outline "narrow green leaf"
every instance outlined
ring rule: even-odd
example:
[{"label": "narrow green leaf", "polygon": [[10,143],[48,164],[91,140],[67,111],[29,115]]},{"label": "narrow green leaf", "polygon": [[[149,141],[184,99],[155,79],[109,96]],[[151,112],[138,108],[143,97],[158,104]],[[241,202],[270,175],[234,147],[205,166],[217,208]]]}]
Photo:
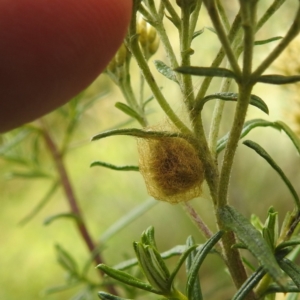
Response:
[{"label": "narrow green leaf", "polygon": [[300,81],[300,75],[288,76],[279,75],[275,74],[271,74],[273,75],[263,75],[258,78],[257,81],[258,82],[270,84],[280,85],[284,84],[288,84],[295,83]]},{"label": "narrow green leaf", "polygon": [[282,37],[280,36],[275,36],[277,37],[273,37],[268,39],[255,41],[254,44],[255,45],[262,45],[275,41],[282,39]]},{"label": "narrow green leaf", "polygon": [[156,270],[158,270],[161,276],[161,277],[165,279],[165,281],[168,281],[170,274],[168,269],[166,266],[164,261],[156,249],[152,247],[147,247],[146,249],[149,254],[151,258],[152,265],[154,266]]},{"label": "narrow green leaf", "polygon": [[155,66],[158,72],[160,73],[170,80],[174,81],[174,82],[178,83],[175,72],[174,73],[173,69],[168,66],[163,62],[159,60],[155,60],[154,63]]},{"label": "narrow green leaf", "polygon": [[300,267],[293,262],[288,259],[284,258],[278,261],[279,265],[282,269],[293,281],[298,288],[300,288]]},{"label": "narrow green leaf", "polygon": [[205,28],[212,32],[216,34],[216,30],[212,27],[206,26]]},{"label": "narrow green leaf", "polygon": [[149,226],[143,233],[142,236],[141,241],[142,239],[143,244],[153,246],[151,247],[158,248],[156,247],[155,236],[155,230],[153,226]]},{"label": "narrow green leaf", "polygon": [[186,136],[180,133],[177,133],[165,131],[150,131],[134,128],[130,128],[128,129],[115,129],[106,131],[96,135],[92,137],[92,141],[98,140],[101,139],[112,136],[116,136],[121,135],[137,137],[146,138],[157,138],[172,137],[176,137],[189,139],[191,138]]},{"label": "narrow green leaf", "polygon": [[261,298],[269,294],[280,293],[298,293],[300,292],[300,288],[298,288],[293,282],[289,282],[284,286],[280,286],[274,283],[275,284],[270,284],[266,290],[261,296],[260,294]]},{"label": "narrow green leaf", "polygon": [[283,242],[276,247],[276,250],[278,250],[293,246],[299,245],[300,243],[300,238],[294,238],[292,239],[291,239],[287,241]]},{"label": "narrow green leaf", "polygon": [[7,179],[21,178],[24,179],[51,179],[53,178],[52,174],[50,174],[41,170],[29,170],[31,171],[23,172],[15,171],[7,173],[5,175]]},{"label": "narrow green leaf", "polygon": [[119,297],[103,292],[98,292],[98,297],[102,300],[129,300],[131,299],[127,299]]},{"label": "narrow green leaf", "polygon": [[219,217],[227,229],[233,231],[241,242],[245,244],[248,248],[251,253],[255,256],[261,265],[273,278],[279,285],[283,285],[283,281],[284,279],[272,251],[263,238],[261,234],[246,218],[233,208],[227,205],[218,210]]},{"label": "narrow green leaf", "polygon": [[100,166],[103,167],[118,171],[139,171],[139,167],[137,166],[128,166],[130,165],[124,166],[118,166],[108,163],[100,161],[95,161],[91,163],[90,167]]},{"label": "narrow green leaf", "polygon": [[[143,107],[144,110],[147,105],[148,104],[153,100],[155,99],[153,95],[151,95],[148,99],[144,100],[146,101],[144,102],[142,107]],[[160,89],[162,89],[161,87]]]},{"label": "narrow green leaf", "polygon": [[[167,259],[175,256],[182,255],[186,249],[186,245],[178,245],[166,251],[160,254],[163,259]],[[120,263],[114,266],[115,269],[124,270],[132,267],[137,265],[138,264],[138,260],[135,258],[133,258]]]},{"label": "narrow green leaf", "polygon": [[125,214],[120,218],[113,224],[98,238],[99,244],[105,244],[111,237],[115,235],[131,223],[142,216],[142,215],[148,211],[153,207],[159,203],[154,198],[150,198],[145,201],[134,208],[126,214]]},{"label": "narrow green leaf", "polygon": [[[246,122],[245,123],[242,130],[240,138],[242,138],[246,136],[251,130],[257,127],[272,127],[278,130],[280,130],[280,127],[276,123],[264,120],[265,119],[253,119]],[[219,140],[217,144],[217,153],[220,153],[225,147],[228,141],[229,135],[229,133],[228,132],[225,136],[220,139]]]},{"label": "narrow green leaf", "polygon": [[245,257],[242,257],[242,260],[246,267],[247,266],[253,273],[256,269],[256,266],[255,268],[251,262],[250,264],[250,260],[249,262]]},{"label": "narrow green leaf", "polygon": [[197,253],[195,257],[192,265],[188,273],[187,280],[186,289],[186,293],[189,300],[192,297],[195,283],[198,277],[198,272],[201,265],[207,255],[217,242],[219,241],[222,236],[224,232],[223,231],[219,231],[208,240]]},{"label": "narrow green leaf", "polygon": [[58,286],[56,286],[48,288],[41,293],[44,295],[48,295],[64,291],[71,289],[78,286],[81,283],[77,281],[76,281],[69,284]]},{"label": "narrow green leaf", "polygon": [[152,261],[153,258],[147,250],[148,245],[145,248],[143,244],[139,242],[136,242],[132,245],[134,245],[134,249],[139,262],[139,264],[142,270],[148,281],[151,285],[153,287],[162,294],[170,291],[170,286],[164,274],[160,268],[157,268],[157,263]]},{"label": "narrow green leaf", "polygon": [[42,209],[50,200],[60,185],[59,181],[56,181],[51,187],[44,197],[41,200],[32,210],[32,211],[19,222],[20,225],[24,225],[27,223],[39,213]]},{"label": "narrow green leaf", "polygon": [[77,214],[71,213],[59,213],[61,214],[57,214],[49,217],[45,219],[43,223],[44,225],[48,225],[52,223],[54,221],[58,219],[64,218],[68,218],[72,219],[76,221],[80,221],[80,219]]},{"label": "narrow green leaf", "polygon": [[[197,275],[197,279],[196,277],[191,295],[191,299],[189,300],[202,300],[203,298],[200,282],[198,273]],[[189,252],[186,260],[186,270],[187,274],[189,273],[196,255],[196,251],[192,250],[193,251]],[[186,242],[186,244],[188,248],[189,249],[195,246],[195,244],[194,240],[192,236],[189,236]]]},{"label": "narrow green leaf", "polygon": [[284,300],[297,300],[300,298],[298,296],[300,295],[297,293],[288,293],[286,299]]},{"label": "narrow green leaf", "polygon": [[[275,250],[275,246],[278,238],[278,229],[279,231],[278,222],[278,212],[275,211],[273,207],[270,207],[268,212],[268,216],[263,229],[263,235],[267,242],[268,241],[269,242],[269,246],[274,250]],[[265,238],[265,234],[267,235],[267,239]]]},{"label": "narrow green leaf", "polygon": [[290,191],[294,199],[296,207],[298,208],[298,211],[300,211],[300,200],[296,191],[291,183],[282,170],[277,164],[271,157],[261,146],[254,142],[249,140],[243,142],[243,144],[244,144],[254,150],[269,163],[271,167],[275,170],[282,179]]},{"label": "narrow green leaf", "polygon": [[127,105],[123,103],[119,102],[118,101],[115,105],[116,109],[117,108],[126,114],[135,119],[139,121],[141,121],[143,118],[133,109]]},{"label": "narrow green leaf", "polygon": [[248,294],[260,281],[266,273],[263,267],[259,267],[244,283],[233,297],[232,300],[241,300],[245,299]]},{"label": "narrow green leaf", "polygon": [[[210,100],[218,99],[226,101],[237,101],[239,93],[226,92],[222,92],[224,93],[217,93],[209,95],[203,98],[199,103],[199,107],[196,108],[199,109],[201,111],[204,104]],[[255,95],[251,95],[250,98],[250,104],[258,108],[267,114],[269,114],[269,110],[268,107],[264,101],[259,97]]]},{"label": "narrow green leaf", "polygon": [[194,32],[192,38],[192,40],[199,36],[203,33],[205,28],[201,28],[203,29]]},{"label": "narrow green leaf", "polygon": [[185,261],[185,260],[189,258],[191,254],[197,247],[197,245],[191,245],[193,246],[188,247],[184,253],[181,256],[172,273],[170,276],[170,282],[172,283],[175,277],[179,271],[182,265]]},{"label": "narrow green leaf", "polygon": [[21,129],[17,134],[9,133],[3,137],[10,137],[8,138],[7,138],[7,142],[4,142],[0,147],[0,156],[3,155],[10,150],[19,144],[29,136],[33,131],[31,128],[23,128],[25,129]]},{"label": "narrow green leaf", "polygon": [[214,77],[219,77],[232,78],[236,79],[236,76],[231,70],[223,68],[202,67],[185,66],[183,67],[179,67],[175,69],[175,71],[180,73],[193,75],[197,76]]},{"label": "narrow green leaf", "polygon": [[96,267],[101,270],[106,274],[111,277],[121,282],[134,287],[150,292],[157,294],[160,294],[160,291],[155,290],[152,286],[136,278],[125,272],[111,268],[103,264],[101,264]]},{"label": "narrow green leaf", "polygon": [[288,125],[281,121],[276,121],[275,124],[286,133],[293,143],[299,154],[300,154],[300,140],[299,138],[292,130]]},{"label": "narrow green leaf", "polygon": [[74,274],[77,274],[78,272],[78,266],[74,258],[64,249],[59,245],[57,244],[55,247],[57,254],[57,259],[58,261],[61,265],[63,267],[67,270]]}]

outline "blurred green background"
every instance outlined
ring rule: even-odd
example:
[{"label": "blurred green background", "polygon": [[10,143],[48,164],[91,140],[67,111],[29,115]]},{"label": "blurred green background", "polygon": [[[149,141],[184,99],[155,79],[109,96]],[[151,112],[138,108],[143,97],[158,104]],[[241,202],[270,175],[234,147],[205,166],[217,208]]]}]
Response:
[{"label": "blurred green background", "polygon": [[[43,224],[44,220],[55,214],[67,212],[69,209],[63,193],[60,188],[41,211],[30,222],[20,226],[20,221],[29,214],[44,196],[51,184],[48,178],[28,179],[12,175],[14,171],[24,171],[12,162],[0,160],[1,169],[0,174],[1,199],[0,224],[1,245],[0,250],[0,299],[16,299],[29,300],[42,298],[49,300],[71,299],[82,287],[77,287],[59,293],[44,295],[47,288],[64,284],[66,272],[56,263],[55,245],[58,244],[71,253],[82,268],[88,257],[88,251],[77,231],[73,221],[68,219],[59,219],[47,226]],[[127,137],[112,137],[96,142],[90,142],[91,136],[108,129],[114,128],[128,121],[128,117],[114,107],[115,102],[122,101],[122,95],[105,75],[101,75],[88,90],[83,93],[81,101],[86,101],[99,94],[97,102],[82,116],[79,126],[71,140],[69,152],[66,157],[66,166],[87,225],[94,239],[98,240],[116,222],[149,199],[143,180],[138,172],[118,172],[99,167],[89,168],[90,163],[96,159],[119,165],[137,165],[138,159],[135,139]],[[279,217],[281,221],[286,211],[293,209],[293,201],[289,192],[276,173],[260,158],[251,150],[241,144],[236,156],[230,189],[230,203],[235,206],[248,217],[253,213],[265,219],[268,208],[272,205],[280,212]],[[103,250],[103,256],[108,265],[114,265],[123,260],[134,256],[132,242],[139,240],[142,231],[151,225],[155,226],[158,248],[164,251],[178,244],[184,244],[187,236],[193,235],[198,244],[205,240],[180,206],[159,202],[138,218],[106,241]],[[288,138],[284,134],[268,128],[254,130],[246,137],[260,143],[280,165],[299,192],[299,173],[300,159]],[[290,90],[286,87],[257,85],[254,92],[266,102],[270,110],[270,117],[255,108],[250,107],[247,119],[262,118],[273,121],[282,119],[290,126],[294,126],[291,114],[299,108],[295,100],[295,90]],[[210,293],[226,285],[223,295],[230,291],[229,279],[218,259],[210,258],[205,263],[200,274],[203,279],[203,288],[209,300]],[[207,29],[193,44],[196,52],[193,58],[193,65],[209,66],[218,48],[216,36]],[[258,33],[258,39],[263,39],[284,34],[290,24],[290,16],[295,3],[286,4],[269,22],[266,27]],[[157,72],[150,61],[154,74],[164,88],[163,91],[178,114],[184,115],[182,100],[178,88]],[[55,140],[60,141],[68,122],[60,112],[54,112],[45,118]],[[206,222],[214,229],[214,217],[206,188],[202,198],[191,201]],[[149,118],[152,124],[162,123],[165,117],[154,100],[149,107]],[[42,143],[40,150],[41,157],[40,164],[43,169],[55,174],[54,165]],[[226,108],[223,123],[222,134],[226,133],[230,127],[234,110],[234,103],[229,103]],[[266,54],[276,43],[256,47],[255,64],[261,61]],[[30,155],[29,137],[18,145],[18,151],[24,155]],[[208,131],[214,103],[208,103],[205,109],[204,118]],[[2,137],[2,147],[21,131],[18,129]],[[199,27],[211,26],[203,12]],[[161,48],[153,59],[167,60]],[[217,92],[221,81],[215,80],[210,91]],[[289,58],[285,57],[269,72],[273,72]],[[170,38],[176,48],[177,35],[172,31]],[[89,275],[97,281],[99,276],[93,268]],[[137,81],[139,77],[137,68],[133,67],[133,76]],[[273,1],[261,1],[261,8],[266,7]],[[194,83],[196,90],[202,81],[196,78]],[[136,123],[132,122],[125,127],[137,127]],[[235,12],[236,6],[232,5],[231,10]],[[177,260],[171,259],[170,264]]]}]

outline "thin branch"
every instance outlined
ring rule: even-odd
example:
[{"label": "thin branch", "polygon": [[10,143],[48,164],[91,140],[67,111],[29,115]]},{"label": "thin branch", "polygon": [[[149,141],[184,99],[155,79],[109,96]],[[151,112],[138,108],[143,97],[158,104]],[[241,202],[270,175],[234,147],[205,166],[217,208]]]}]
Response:
[{"label": "thin branch", "polygon": [[[92,253],[96,247],[91,237],[83,219],[83,215],[78,205],[77,201],[69,176],[65,167],[62,155],[59,151],[57,146],[50,134],[43,120],[40,121],[42,128],[42,133],[47,147],[52,157],[57,169],[60,179],[61,184],[66,196],[67,201],[69,205],[71,212],[78,217],[75,221],[79,232],[81,236],[86,244],[88,248],[90,253]],[[94,255],[94,262],[98,265],[104,262],[100,254]],[[117,295],[118,294],[114,287],[111,285],[108,287],[109,291]],[[99,270],[102,279],[103,274],[101,270]]]}]

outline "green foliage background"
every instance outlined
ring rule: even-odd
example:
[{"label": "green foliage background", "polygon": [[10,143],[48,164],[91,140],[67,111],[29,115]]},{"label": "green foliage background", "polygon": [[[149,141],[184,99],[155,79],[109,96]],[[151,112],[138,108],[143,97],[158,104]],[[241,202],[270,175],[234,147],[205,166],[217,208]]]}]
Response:
[{"label": "green foliage background", "polygon": [[[49,187],[49,179],[27,179],[19,178],[7,179],[14,168],[14,164],[0,161],[0,186],[1,190],[0,231],[1,240],[0,253],[0,299],[19,299],[26,300],[39,299],[48,287],[59,285],[64,281],[64,272],[56,262],[54,245],[58,244],[68,251],[83,265],[87,257],[87,251],[78,234],[72,220],[56,220],[47,227],[42,224],[47,217],[69,210],[60,188],[40,213],[26,225],[20,226],[19,223],[43,197]],[[119,219],[148,198],[144,183],[138,172],[116,172],[103,168],[88,168],[91,162],[98,159],[119,165],[136,164],[138,160],[135,140],[127,137],[115,137],[99,142],[90,143],[89,138],[96,133],[109,129],[127,121],[127,117],[114,108],[114,103],[122,100],[120,94],[103,74],[86,92],[83,98],[87,99],[105,90],[107,94],[85,113],[71,142],[72,148],[67,156],[66,164],[78,199],[88,226],[94,238],[100,238],[105,231]],[[249,149],[240,144],[235,163],[230,193],[232,204],[247,216],[254,212],[264,220],[268,208],[272,204],[280,213],[281,220],[285,211],[292,209],[293,203],[289,192],[283,184],[276,173]],[[204,241],[202,237],[179,205],[175,206],[164,203],[157,203],[153,208],[108,240],[103,251],[104,258],[109,265],[113,265],[126,258],[133,256],[132,241],[138,240],[142,231],[152,224],[155,228],[158,246],[161,251],[167,250],[177,244],[183,244],[188,235],[193,235],[197,242]],[[299,171],[300,160],[287,137],[283,134],[266,129],[252,131],[249,137],[264,146],[279,163],[299,192]],[[286,88],[257,85],[255,93],[264,99],[270,109],[270,120],[283,119],[288,125],[293,125],[288,113],[295,109],[294,96]],[[202,284],[208,296],[211,290],[224,287],[228,281],[222,270],[217,269],[218,261],[209,258],[201,272],[204,279]],[[197,41],[202,57],[195,55],[194,64],[201,58],[201,64],[207,60],[208,66],[217,48],[217,41],[212,32],[206,31]],[[260,33],[263,36],[280,35],[280,31],[285,32],[292,7],[287,3],[280,12],[280,23],[276,22],[277,14],[270,21],[271,27]],[[67,122],[55,111],[46,118],[52,132],[58,140]],[[178,91],[165,78],[161,77],[162,84],[169,95],[170,102],[174,104],[178,111],[182,110]],[[211,205],[207,199],[197,199],[192,202],[208,224],[214,224],[214,220],[208,218]],[[76,293],[76,289],[46,296],[46,300],[68,299]],[[42,146],[42,167],[53,173],[54,166]],[[162,114],[156,104],[152,102],[151,109],[153,113],[150,118],[154,123],[163,120]],[[229,128],[233,104],[228,104],[226,110],[224,132]],[[248,117],[265,117],[263,113],[254,108],[249,108]],[[272,44],[260,47],[257,57],[270,49]],[[207,20],[203,15],[203,23],[208,27]],[[99,275],[94,271],[90,275],[95,278]],[[205,111],[212,111],[213,104],[206,104],[211,107]],[[12,133],[2,138],[9,140]],[[204,198],[209,195],[204,189]],[[211,115],[207,114],[205,118],[210,119]],[[262,1],[266,5],[271,1]],[[220,278],[217,285],[214,280]],[[22,147],[26,148],[25,140]],[[208,42],[203,45],[203,39]],[[162,56],[161,51],[156,56]]]}]

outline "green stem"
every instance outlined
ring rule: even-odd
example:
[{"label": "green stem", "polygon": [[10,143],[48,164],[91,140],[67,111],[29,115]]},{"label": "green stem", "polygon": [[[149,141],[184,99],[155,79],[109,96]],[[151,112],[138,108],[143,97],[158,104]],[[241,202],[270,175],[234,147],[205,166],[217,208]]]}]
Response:
[{"label": "green stem", "polygon": [[[232,25],[229,33],[228,36],[230,43],[233,43],[239,31],[241,23],[240,13],[238,13],[235,18]],[[196,102],[199,102],[205,95],[208,89],[213,78],[211,77],[206,77],[203,82],[196,97]],[[225,53],[223,47],[221,47],[211,65],[211,67],[218,67],[221,63],[225,57]]]},{"label": "green stem", "polygon": [[180,29],[180,18],[175,10],[171,4],[169,0],[162,0],[163,4],[164,2],[165,7],[169,13],[175,26],[176,26],[179,31]]},{"label": "green stem", "polygon": [[239,97],[237,101],[237,105],[233,124],[230,133],[227,146],[225,151],[223,163],[221,171],[218,195],[218,207],[226,206],[227,202],[228,186],[234,157],[247,112],[248,106],[253,85],[250,83],[252,63],[254,40],[255,17],[256,9],[256,0],[241,2],[241,10],[242,22],[244,30],[244,51],[243,60],[242,81],[239,85]]},{"label": "green stem", "polygon": [[[173,69],[177,68],[179,65],[175,54],[167,34],[163,23],[161,18],[156,11],[152,9],[152,15],[151,15],[147,18],[147,14],[150,14],[146,11],[140,9],[141,12],[148,20],[150,17],[151,23],[151,25],[156,29],[158,33],[163,46],[170,64]],[[133,24],[131,24],[131,34],[134,34],[135,30],[133,27]],[[177,73],[177,79],[180,83],[180,78],[181,74]],[[135,22],[135,16],[132,17],[132,22],[136,23]]]},{"label": "green stem", "polygon": [[[212,156],[216,158],[216,149],[219,133],[220,126],[225,105],[225,101],[219,100],[217,100],[216,105],[215,105],[212,118],[212,122],[210,130],[209,137],[208,141],[210,150],[212,154]],[[226,92],[228,91],[232,81],[232,79],[228,78],[224,78],[222,82],[220,91],[222,92]]]},{"label": "green stem", "polygon": [[[190,57],[192,50],[190,47],[191,42],[190,33],[190,6],[183,5],[181,12],[181,23],[180,40],[181,62],[181,66],[190,66]],[[182,89],[184,100],[186,104],[189,111],[192,109],[194,98],[192,79],[191,75],[187,74],[182,74]]]},{"label": "green stem", "polygon": [[199,14],[202,6],[202,0],[198,0],[196,4],[195,8],[191,15],[190,20],[190,30],[189,35],[192,40],[192,37],[196,28],[197,23],[199,18]]},{"label": "green stem", "polygon": [[[241,10],[242,22],[244,30],[244,47],[243,66],[241,82],[239,85],[239,97],[237,104],[235,115],[228,142],[225,152],[221,171],[219,184],[217,209],[226,205],[228,192],[229,181],[234,157],[245,119],[252,89],[252,85],[249,82],[251,72],[254,40],[254,36],[256,5],[256,0],[253,1],[241,2]],[[231,274],[235,284],[239,288],[247,278],[247,275],[239,251],[236,249],[231,248],[236,242],[233,232],[227,232],[223,239],[224,252],[229,270]],[[255,299],[255,295],[252,291],[247,297],[247,299]],[[218,225],[221,230],[224,227],[221,221],[218,218]]]},{"label": "green stem", "polygon": [[190,130],[180,119],[175,113],[170,106],[163,95],[154,78],[151,72],[147,62],[140,48],[136,32],[136,18],[134,14],[131,22],[129,30],[130,30],[129,35],[129,46],[133,55],[134,55],[137,62],[141,71],[151,90],[154,96],[163,110],[169,118],[179,130],[183,133],[187,134],[191,134]]},{"label": "green stem", "polygon": [[216,5],[215,0],[205,0],[203,1],[206,7],[212,21],[215,29],[217,33],[219,39],[225,52],[229,62],[233,71],[236,75],[237,79],[241,77],[241,71],[235,56],[232,47],[231,49],[231,44],[227,36],[219,16]]},{"label": "green stem", "polygon": [[220,0],[216,0],[217,8],[219,12],[221,18],[225,27],[227,32],[229,32],[230,28],[230,24],[223,6],[222,7],[222,2],[221,4]]}]

